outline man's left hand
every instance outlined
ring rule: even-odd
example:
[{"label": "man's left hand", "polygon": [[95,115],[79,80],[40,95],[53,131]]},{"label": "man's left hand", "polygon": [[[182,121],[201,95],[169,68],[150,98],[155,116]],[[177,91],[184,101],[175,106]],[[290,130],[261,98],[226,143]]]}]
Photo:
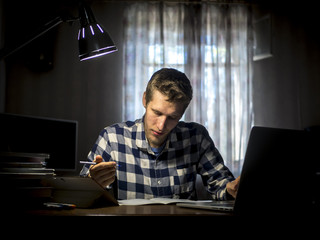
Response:
[{"label": "man's left hand", "polygon": [[240,176],[238,177],[233,181],[228,183],[227,182],[226,188],[228,193],[234,198],[236,198],[237,193],[239,185],[240,180]]}]

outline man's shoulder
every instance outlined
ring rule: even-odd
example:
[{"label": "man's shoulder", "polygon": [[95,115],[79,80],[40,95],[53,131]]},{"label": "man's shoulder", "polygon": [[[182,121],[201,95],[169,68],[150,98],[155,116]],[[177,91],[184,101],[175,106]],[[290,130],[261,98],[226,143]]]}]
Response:
[{"label": "man's shoulder", "polygon": [[207,129],[202,125],[198,123],[194,122],[187,122],[181,121],[177,124],[176,129],[179,131],[183,131],[181,132],[188,131],[196,131],[201,132]]},{"label": "man's shoulder", "polygon": [[206,135],[207,135],[207,131],[205,127],[202,125],[198,123],[194,122],[188,122],[180,121],[177,125],[175,129],[172,133],[178,135],[182,136],[182,138],[186,138],[197,137],[195,138],[201,137],[201,138]]},{"label": "man's shoulder", "polygon": [[182,146],[184,147],[193,146],[197,145],[203,142],[203,140],[207,138],[208,134],[206,128],[202,125],[198,123],[192,122],[186,122],[180,121],[170,135],[170,139],[171,145],[174,148],[178,148]]},{"label": "man's shoulder", "polygon": [[134,132],[132,131],[137,131],[138,126],[142,124],[142,120],[140,119],[138,119],[134,121],[128,121],[119,123],[115,123],[104,128],[103,131],[103,132],[108,133],[116,133],[120,134],[124,132],[125,131]]}]

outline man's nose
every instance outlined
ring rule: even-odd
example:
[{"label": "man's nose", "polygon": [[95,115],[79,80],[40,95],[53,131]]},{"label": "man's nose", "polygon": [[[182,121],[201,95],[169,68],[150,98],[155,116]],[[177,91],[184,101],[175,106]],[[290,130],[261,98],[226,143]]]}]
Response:
[{"label": "man's nose", "polygon": [[166,116],[162,116],[160,117],[159,118],[157,123],[157,127],[159,131],[163,131],[165,128],[166,123],[167,119],[167,118]]}]

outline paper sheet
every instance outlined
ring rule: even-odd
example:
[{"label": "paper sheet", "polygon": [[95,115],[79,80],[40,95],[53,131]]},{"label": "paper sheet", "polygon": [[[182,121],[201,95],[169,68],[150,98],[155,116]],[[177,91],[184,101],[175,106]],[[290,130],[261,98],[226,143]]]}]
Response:
[{"label": "paper sheet", "polygon": [[198,202],[212,202],[211,200],[195,201],[194,200],[182,199],[163,198],[154,198],[150,199],[134,199],[122,200],[118,200],[119,205],[132,205],[136,206],[140,205],[159,204],[172,204],[179,203]]}]

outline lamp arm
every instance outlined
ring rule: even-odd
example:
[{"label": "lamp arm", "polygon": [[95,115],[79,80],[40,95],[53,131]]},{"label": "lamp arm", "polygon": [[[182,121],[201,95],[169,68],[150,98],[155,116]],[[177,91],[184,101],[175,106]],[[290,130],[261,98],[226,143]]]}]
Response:
[{"label": "lamp arm", "polygon": [[17,46],[13,47],[5,47],[0,50],[0,60],[1,60],[9,56],[22,48],[33,41],[41,36],[50,30],[54,28],[63,22],[72,22],[79,19],[75,18],[76,19],[63,19],[63,18],[59,16],[52,20],[47,23],[37,30],[31,37],[21,44]]}]

